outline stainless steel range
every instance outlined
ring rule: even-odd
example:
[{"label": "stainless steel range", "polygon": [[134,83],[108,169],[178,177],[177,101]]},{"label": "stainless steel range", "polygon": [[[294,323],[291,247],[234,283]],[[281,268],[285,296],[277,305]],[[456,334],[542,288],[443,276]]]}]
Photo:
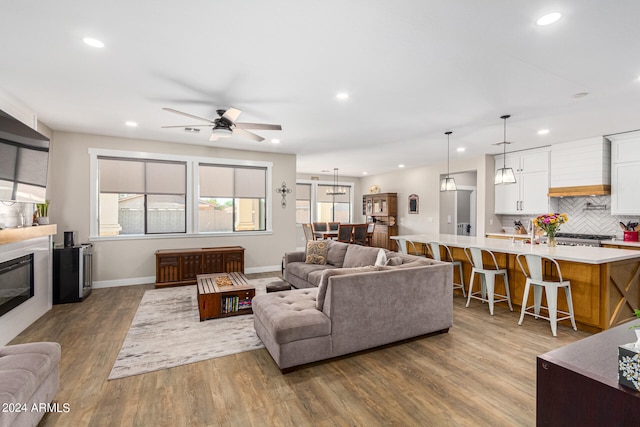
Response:
[{"label": "stainless steel range", "polygon": [[[601,246],[601,241],[605,240],[609,240],[616,236],[608,235],[587,234],[569,233],[557,233],[556,236],[557,245],[570,246],[593,246],[597,247]],[[547,237],[543,236],[541,239],[541,243],[546,243]]]}]

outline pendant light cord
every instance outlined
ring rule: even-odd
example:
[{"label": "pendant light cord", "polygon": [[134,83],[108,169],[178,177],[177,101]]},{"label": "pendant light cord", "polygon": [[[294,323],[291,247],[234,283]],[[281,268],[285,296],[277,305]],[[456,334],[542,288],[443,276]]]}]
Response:
[{"label": "pendant light cord", "polygon": [[506,168],[506,147],[507,143],[506,138],[506,120],[511,117],[509,116],[511,115],[504,115],[500,118],[504,120],[504,126],[503,155],[503,172]]}]

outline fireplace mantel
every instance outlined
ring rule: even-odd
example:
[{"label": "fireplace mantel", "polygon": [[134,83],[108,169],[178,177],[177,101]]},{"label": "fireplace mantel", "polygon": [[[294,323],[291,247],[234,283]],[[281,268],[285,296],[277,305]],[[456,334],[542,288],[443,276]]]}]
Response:
[{"label": "fireplace mantel", "polygon": [[14,228],[0,230],[0,245],[4,244],[13,243],[35,238],[53,235],[57,233],[57,224],[51,224],[49,225],[44,225]]}]

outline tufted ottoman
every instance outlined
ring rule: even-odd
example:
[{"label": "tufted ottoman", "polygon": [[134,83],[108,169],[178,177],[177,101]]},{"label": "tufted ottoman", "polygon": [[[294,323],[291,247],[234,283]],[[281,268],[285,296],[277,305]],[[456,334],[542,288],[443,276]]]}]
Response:
[{"label": "tufted ottoman", "polygon": [[256,332],[281,370],[290,367],[330,357],[331,353],[331,321],[324,313],[316,308],[316,300],[318,288],[305,288],[259,295],[253,298],[252,302],[254,325]]},{"label": "tufted ottoman", "polygon": [[10,410],[0,411],[0,427],[36,426],[46,411],[41,410],[39,405],[51,403],[59,387],[59,365],[61,353],[61,348],[58,343],[50,342],[37,342],[0,347],[0,405]]}]

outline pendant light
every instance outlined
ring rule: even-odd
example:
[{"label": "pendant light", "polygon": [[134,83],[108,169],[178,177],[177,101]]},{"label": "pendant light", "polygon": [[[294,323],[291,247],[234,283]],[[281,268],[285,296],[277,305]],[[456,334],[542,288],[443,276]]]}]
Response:
[{"label": "pendant light", "polygon": [[504,140],[502,143],[498,143],[497,145],[502,144],[503,146],[503,168],[497,169],[495,176],[494,183],[495,185],[506,184],[511,184],[516,183],[515,175],[512,168],[506,168],[506,145],[511,143],[506,141],[506,121],[511,115],[504,115],[499,118],[504,119]]},{"label": "pendant light", "polygon": [[454,178],[451,178],[449,172],[449,138],[453,131],[448,131],[444,133],[447,135],[447,173],[446,177],[442,178],[440,186],[440,192],[447,191],[457,191],[457,189]]},{"label": "pendant light", "polygon": [[327,190],[326,194],[329,195],[333,196],[340,195],[345,195],[346,191],[342,188],[338,186],[338,168],[334,168],[334,181],[332,189],[328,190]]}]

